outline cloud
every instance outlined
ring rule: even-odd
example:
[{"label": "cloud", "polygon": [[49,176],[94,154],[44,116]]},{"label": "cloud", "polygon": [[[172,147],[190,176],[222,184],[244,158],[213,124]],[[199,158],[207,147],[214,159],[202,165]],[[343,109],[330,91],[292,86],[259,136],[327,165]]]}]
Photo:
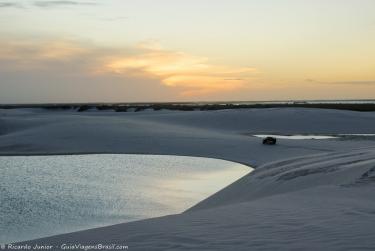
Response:
[{"label": "cloud", "polygon": [[217,92],[230,91],[247,88],[252,79],[257,73],[256,69],[248,67],[234,67],[210,64],[208,59],[204,57],[193,56],[183,52],[165,50],[156,43],[152,42],[150,43],[142,43],[138,45],[139,53],[129,56],[121,56],[110,59],[106,66],[106,70],[119,74],[123,74],[127,75],[138,74],[152,78],[158,78],[165,85],[171,87],[179,87],[185,90],[180,95],[187,96],[204,95]]},{"label": "cloud", "polygon": [[[90,1],[82,1],[62,0],[44,0],[46,1],[39,0],[41,1],[34,1],[30,3],[30,5],[26,5],[19,3],[8,1],[4,2],[0,2],[0,8],[25,8],[30,6],[34,6],[42,8],[64,7],[69,6],[88,6],[97,5],[98,3]],[[108,19],[110,21],[114,21],[112,19]],[[119,17],[122,18],[124,17]]]},{"label": "cloud", "polygon": [[14,2],[0,2],[0,8],[21,8],[23,7],[19,4]]},{"label": "cloud", "polygon": [[375,85],[375,80],[371,80],[373,81],[342,81],[334,82],[330,82],[330,84],[343,85]]},{"label": "cloud", "polygon": [[73,1],[67,0],[53,0],[49,1],[47,0],[45,1],[34,1],[34,6],[46,8],[55,7],[66,6],[70,6],[87,5],[95,5],[98,3],[92,2]]},{"label": "cloud", "polygon": [[320,81],[312,79],[306,79],[306,82],[322,84],[337,85],[375,85],[375,80],[360,80],[342,81],[332,81],[330,82]]},{"label": "cloud", "polygon": [[[26,97],[28,93],[37,93],[33,96],[41,95],[49,97],[61,96],[77,97],[76,102],[81,94],[84,98],[91,93],[96,93],[96,99],[84,99],[91,102],[107,100],[128,101],[163,101],[205,99],[213,95],[235,91],[246,90],[252,82],[252,78],[257,75],[256,69],[247,67],[234,67],[211,64],[207,58],[191,55],[183,52],[164,49],[156,43],[147,42],[132,46],[120,48],[103,48],[79,41],[58,39],[30,40],[25,41],[0,39],[0,73],[2,77],[1,86],[4,100],[14,92],[13,97]],[[25,91],[23,96],[17,93]],[[55,93],[53,96],[48,93]]]},{"label": "cloud", "polygon": [[[103,68],[108,56],[119,53],[118,50],[97,47],[89,44],[71,40],[49,39],[18,42],[0,39],[0,103],[67,102],[155,102],[166,101],[170,98],[176,96],[176,91],[161,84],[159,80],[140,76],[136,77],[109,73],[98,73],[98,69]],[[130,53],[130,49],[122,49],[121,53]]]}]

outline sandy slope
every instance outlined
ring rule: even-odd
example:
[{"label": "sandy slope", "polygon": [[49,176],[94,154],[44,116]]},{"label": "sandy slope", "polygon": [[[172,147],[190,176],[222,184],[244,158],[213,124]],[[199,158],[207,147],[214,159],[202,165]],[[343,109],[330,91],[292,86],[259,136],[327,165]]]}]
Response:
[{"label": "sandy slope", "polygon": [[375,190],[375,146],[373,140],[356,140],[350,141],[337,139],[320,141],[304,140],[299,141],[281,140],[278,146],[268,147],[260,144],[260,139],[247,136],[248,133],[374,133],[375,123],[375,113],[363,113],[344,111],[305,109],[256,109],[248,110],[204,112],[164,112],[119,114],[113,113],[84,113],[80,114],[69,112],[54,113],[34,110],[0,111],[0,154],[70,153],[89,152],[144,153],[189,155],[222,158],[258,166],[256,171],[216,194],[182,214],[52,237],[33,242],[54,244],[71,243],[91,244],[100,243],[122,243],[128,245],[130,250],[320,250],[370,250],[375,248],[375,201],[373,197]]},{"label": "sandy slope", "polygon": [[373,145],[373,141],[344,141],[338,140],[316,141],[305,140],[301,141],[281,140],[279,145],[275,147],[266,147],[260,144],[261,139],[244,135],[251,133],[373,133],[375,126],[375,113],[364,113],[345,111],[310,109],[284,109],[254,109],[202,112],[152,112],[130,113],[96,112],[81,113],[73,112],[53,112],[41,110],[26,109],[22,110],[0,110],[0,154],[77,153],[134,153],[187,155],[220,158],[245,163],[253,166],[257,166],[275,160],[321,152],[354,149]]},{"label": "sandy slope", "polygon": [[85,245],[99,243],[122,243],[128,245],[131,250],[373,250],[375,246],[375,209],[375,201],[373,195],[375,191],[375,149],[348,153],[335,153],[305,158],[293,159],[259,167],[255,172],[184,213],[180,215],[170,216],[58,236],[35,241],[30,243],[47,243],[59,246],[63,243],[80,243]]}]

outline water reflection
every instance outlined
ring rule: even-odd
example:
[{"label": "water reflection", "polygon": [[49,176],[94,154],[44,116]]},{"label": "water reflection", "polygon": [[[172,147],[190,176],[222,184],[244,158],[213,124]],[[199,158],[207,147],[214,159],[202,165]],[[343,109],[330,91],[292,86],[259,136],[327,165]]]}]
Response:
[{"label": "water reflection", "polygon": [[[187,209],[192,206],[190,202],[198,197],[203,199],[196,201],[198,202],[209,196],[214,192],[218,191],[224,188],[223,184],[231,184],[232,182],[249,173],[249,171],[240,167],[243,165],[238,165],[234,164],[226,169],[220,170],[214,172],[206,171],[200,171],[192,173],[189,175],[184,177],[180,176],[169,179],[157,185],[163,190],[165,195],[164,199],[166,204],[174,204],[178,208],[183,208]],[[173,199],[173,203],[169,203],[167,200]],[[187,198],[191,198],[187,200]]]},{"label": "water reflection", "polygon": [[233,182],[251,171],[249,167],[226,161],[212,159],[170,156],[126,155],[77,155],[73,156],[34,156],[0,157],[0,167],[2,176],[7,178],[0,183],[0,243],[32,239],[62,233],[165,215],[179,213],[190,207]]}]

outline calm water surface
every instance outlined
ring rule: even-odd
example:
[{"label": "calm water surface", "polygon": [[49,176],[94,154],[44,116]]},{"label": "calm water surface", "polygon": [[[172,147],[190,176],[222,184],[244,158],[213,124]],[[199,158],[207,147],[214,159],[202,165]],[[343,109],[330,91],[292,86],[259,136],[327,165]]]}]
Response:
[{"label": "calm water surface", "polygon": [[322,139],[330,139],[339,138],[335,136],[321,135],[281,135],[272,134],[268,135],[252,135],[259,138],[272,137],[282,139],[291,139],[296,140],[313,139],[317,140]]},{"label": "calm water surface", "polygon": [[264,134],[257,134],[252,136],[262,138],[268,137],[272,137],[281,139],[302,140],[316,140],[333,139],[344,138],[342,139],[349,138],[366,138],[371,139],[375,137],[375,134],[344,134],[324,135],[314,135],[316,134],[308,135],[291,135],[271,134],[268,135]]},{"label": "calm water surface", "polygon": [[77,155],[73,156],[60,156],[0,157],[0,167],[2,178],[0,185],[0,243],[6,243],[32,239],[96,227],[182,212],[202,200],[249,173],[252,169],[246,166],[226,161],[211,159],[187,157],[167,156],[132,155]]}]

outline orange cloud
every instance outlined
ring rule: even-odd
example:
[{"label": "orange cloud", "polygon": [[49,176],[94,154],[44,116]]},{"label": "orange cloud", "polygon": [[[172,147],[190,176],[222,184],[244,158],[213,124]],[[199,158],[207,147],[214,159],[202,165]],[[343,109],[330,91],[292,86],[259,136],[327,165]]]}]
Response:
[{"label": "orange cloud", "polygon": [[181,52],[177,52],[165,50],[156,44],[141,44],[140,48],[141,52],[135,55],[112,58],[106,65],[106,69],[111,72],[119,74],[139,74],[159,79],[166,86],[183,88],[182,96],[192,96],[224,91],[229,91],[248,87],[250,81],[258,71],[253,68],[238,68],[225,66],[221,66],[209,64],[207,58],[194,56]]},{"label": "orange cloud", "polygon": [[208,58],[195,56],[182,52],[165,50],[156,41],[149,41],[141,43],[136,46],[118,49],[106,49],[85,45],[76,41],[60,40],[40,40],[42,41],[1,42],[0,57],[4,60],[8,60],[9,68],[14,71],[35,69],[48,71],[52,64],[64,64],[64,66],[73,66],[79,64],[82,75],[89,75],[95,77],[95,75],[115,75],[125,78],[129,77],[158,80],[162,85],[168,88],[173,88],[183,97],[190,97],[208,95],[213,93],[233,91],[248,88],[252,78],[256,76],[257,70],[253,68],[241,67],[233,67],[210,64]]},{"label": "orange cloud", "polygon": [[87,58],[93,59],[95,62],[96,55],[90,55],[95,53],[92,49],[86,48],[80,44],[72,41],[64,40],[39,40],[17,41],[0,41],[0,59],[3,61],[7,61],[7,67],[9,71],[32,70],[48,70],[51,64],[62,63],[68,65],[78,60],[83,60]]}]

